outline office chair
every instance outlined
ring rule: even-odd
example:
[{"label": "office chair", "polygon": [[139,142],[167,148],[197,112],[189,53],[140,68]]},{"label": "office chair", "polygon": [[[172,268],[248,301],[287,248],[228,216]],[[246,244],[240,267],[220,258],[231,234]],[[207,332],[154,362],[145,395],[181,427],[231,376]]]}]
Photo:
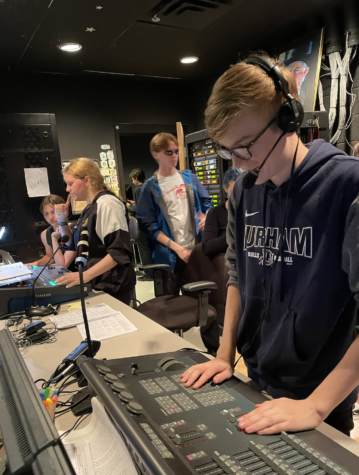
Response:
[{"label": "office chair", "polygon": [[[187,273],[186,277],[188,281],[200,281],[209,278],[218,285],[218,289],[213,289],[209,296],[209,304],[216,309],[217,316],[216,320],[220,328],[220,335],[223,331],[224,317],[227,292],[227,284],[229,279],[228,268],[226,265],[225,257],[224,253],[218,255],[211,259],[204,255],[202,248],[202,243],[198,243],[192,251],[191,258],[196,260],[197,266],[192,266],[187,268]],[[192,297],[197,297],[194,293]]]},{"label": "office chair", "polygon": [[142,266],[141,256],[138,247],[139,229],[138,222],[135,216],[131,215],[129,218],[128,228],[129,228],[130,241],[134,258],[133,264],[137,275],[138,272],[138,268],[141,264]]},{"label": "office chair", "polygon": [[[187,282],[182,288],[183,295],[178,296],[164,295],[162,275],[162,271],[170,268],[165,264],[154,264],[139,267],[142,271],[153,271],[154,281],[155,298],[148,301],[139,306],[137,310],[152,320],[173,332],[178,333],[182,338],[183,332],[197,326],[201,327],[216,319],[217,313],[214,307],[208,303],[210,293],[218,288],[218,285],[214,282],[206,280],[198,281],[193,281],[186,278]],[[192,252],[188,263],[187,269],[190,275],[191,269],[198,266],[198,255]],[[191,296],[194,292],[195,297]]]},{"label": "office chair", "polygon": [[[139,232],[139,228],[137,220],[134,216],[130,215],[129,218],[128,226],[130,238],[130,242],[132,247],[133,257],[132,263],[134,267],[136,273],[136,267],[138,267],[138,263],[136,261],[136,249]],[[133,308],[137,308],[136,290],[136,286],[133,291],[132,302],[132,306]],[[138,251],[138,255],[140,255],[139,253]]]}]

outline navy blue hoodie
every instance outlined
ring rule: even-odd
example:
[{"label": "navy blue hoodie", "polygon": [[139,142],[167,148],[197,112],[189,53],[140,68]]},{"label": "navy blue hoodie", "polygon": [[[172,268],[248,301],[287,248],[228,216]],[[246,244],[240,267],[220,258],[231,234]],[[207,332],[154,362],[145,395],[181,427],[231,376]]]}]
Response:
[{"label": "navy blue hoodie", "polygon": [[[237,346],[239,353],[243,354],[250,376],[274,397],[306,398],[339,363],[352,342],[356,320],[356,294],[359,290],[359,204],[355,201],[359,192],[359,160],[349,156],[322,140],[316,140],[309,146],[309,152],[293,174],[287,199],[289,180],[274,190],[264,184],[245,191],[242,186],[243,175],[237,179],[230,201],[227,234],[228,249],[226,257],[230,270],[230,283],[239,285],[242,307],[242,315],[239,328]],[[355,390],[339,407],[344,409],[355,402],[356,396]],[[283,232],[284,239],[281,247],[280,238]]]}]

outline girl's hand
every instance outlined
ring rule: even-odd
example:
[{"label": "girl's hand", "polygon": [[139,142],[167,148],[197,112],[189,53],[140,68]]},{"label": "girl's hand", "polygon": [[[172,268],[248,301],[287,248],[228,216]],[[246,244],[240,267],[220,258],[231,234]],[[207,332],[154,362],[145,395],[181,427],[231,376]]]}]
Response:
[{"label": "girl's hand", "polygon": [[53,240],[54,238],[57,242],[58,240],[61,236],[61,234],[59,230],[59,228],[58,226],[52,234],[51,235]]},{"label": "girl's hand", "polygon": [[[75,286],[80,285],[80,281],[79,274],[78,272],[71,272],[62,276],[54,282],[58,285],[66,285],[66,288],[70,288]],[[86,283],[90,280],[87,275],[87,274],[86,270],[83,274],[83,279],[85,284]]]},{"label": "girl's hand", "polygon": [[59,223],[62,222],[66,222],[68,221],[70,202],[71,204],[71,195],[69,194],[67,198],[67,200],[65,204],[55,204],[54,207],[56,218]]}]

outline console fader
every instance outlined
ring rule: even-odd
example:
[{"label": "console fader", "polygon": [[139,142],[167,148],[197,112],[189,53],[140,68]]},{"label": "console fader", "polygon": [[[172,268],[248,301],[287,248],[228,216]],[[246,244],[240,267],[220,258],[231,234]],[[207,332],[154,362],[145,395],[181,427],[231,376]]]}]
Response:
[{"label": "console fader", "polygon": [[249,475],[340,475],[359,474],[359,458],[343,448],[317,431],[309,431],[296,434],[284,433],[268,436],[242,433],[238,427],[238,417],[254,409],[254,404],[263,402],[266,398],[251,387],[234,377],[219,386],[209,382],[197,390],[186,388],[180,382],[180,376],[185,369],[195,364],[207,361],[202,355],[187,351],[162,355],[154,355],[106,361],[92,360],[80,356],[79,366],[88,381],[93,395],[97,395],[103,403],[136,459],[142,473],[155,474],[176,474],[219,475],[226,474]]}]

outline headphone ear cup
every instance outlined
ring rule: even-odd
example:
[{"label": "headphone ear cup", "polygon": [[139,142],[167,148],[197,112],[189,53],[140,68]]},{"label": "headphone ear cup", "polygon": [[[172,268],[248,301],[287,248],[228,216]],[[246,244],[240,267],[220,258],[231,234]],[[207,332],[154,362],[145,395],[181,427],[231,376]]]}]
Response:
[{"label": "headphone ear cup", "polygon": [[299,101],[295,100],[296,108],[299,114],[297,118],[295,115],[292,106],[287,100],[281,105],[277,115],[277,119],[276,122],[278,127],[283,131],[287,133],[297,131],[303,121],[304,117],[304,110],[302,105]]}]

